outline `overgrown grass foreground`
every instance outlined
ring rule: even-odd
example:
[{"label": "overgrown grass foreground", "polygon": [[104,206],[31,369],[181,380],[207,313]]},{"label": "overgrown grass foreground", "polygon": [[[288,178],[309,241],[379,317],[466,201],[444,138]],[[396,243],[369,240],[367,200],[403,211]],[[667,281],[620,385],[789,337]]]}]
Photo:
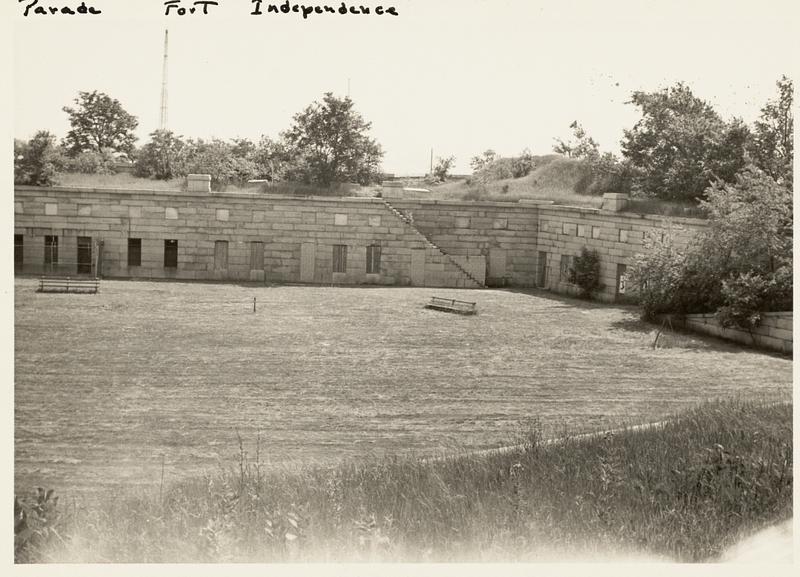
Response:
[{"label": "overgrown grass foreground", "polygon": [[641,554],[679,561],[711,561],[741,537],[792,515],[792,404],[762,405],[736,400],[704,404],[657,427],[544,443],[535,427],[525,433],[521,448],[502,453],[464,455],[431,460],[393,458],[347,463],[332,469],[319,468],[296,472],[265,472],[258,451],[249,456],[241,445],[239,468],[180,483],[149,495],[118,495],[83,508],[61,511],[46,492],[24,504],[25,522],[17,509],[16,562],[431,561],[529,561]]}]

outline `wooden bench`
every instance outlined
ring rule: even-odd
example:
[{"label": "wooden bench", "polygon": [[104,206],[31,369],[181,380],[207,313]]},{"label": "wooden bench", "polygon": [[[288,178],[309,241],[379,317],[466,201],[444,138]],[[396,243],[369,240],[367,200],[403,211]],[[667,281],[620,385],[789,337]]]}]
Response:
[{"label": "wooden bench", "polygon": [[69,292],[93,294],[98,292],[99,288],[99,278],[47,277],[40,277],[39,287],[37,292]]},{"label": "wooden bench", "polygon": [[425,308],[442,311],[466,315],[474,315],[477,311],[475,302],[471,302],[432,296],[430,302],[425,305]]}]

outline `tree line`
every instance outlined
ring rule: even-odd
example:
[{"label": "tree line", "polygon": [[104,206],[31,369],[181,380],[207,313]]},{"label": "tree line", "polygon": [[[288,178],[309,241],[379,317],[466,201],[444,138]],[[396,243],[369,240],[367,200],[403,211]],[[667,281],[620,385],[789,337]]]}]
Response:
[{"label": "tree line", "polygon": [[124,109],[121,103],[108,95],[95,92],[80,92],[72,107],[63,107],[69,118],[71,129],[61,143],[49,131],[41,131],[28,141],[15,140],[14,159],[15,183],[47,186],[55,183],[57,172],[112,173],[120,161],[132,162],[134,175],[165,180],[193,173],[211,174],[213,189],[220,190],[230,184],[241,185],[250,180],[281,181],[285,180],[323,187],[345,182],[368,184],[379,179],[383,148],[368,134],[371,126],[354,108],[350,97],[338,98],[329,92],[294,116],[292,125],[276,139],[264,135],[256,142],[243,138],[228,140],[186,138],[168,130],[153,130],[144,146],[136,148],[134,132],[139,121]]}]

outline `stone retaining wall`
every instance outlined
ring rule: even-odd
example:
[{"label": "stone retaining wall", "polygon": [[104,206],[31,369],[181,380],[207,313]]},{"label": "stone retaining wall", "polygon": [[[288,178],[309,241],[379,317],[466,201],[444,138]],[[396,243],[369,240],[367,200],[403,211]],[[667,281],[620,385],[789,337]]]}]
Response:
[{"label": "stone retaining wall", "polygon": [[[77,237],[90,237],[95,244],[102,242],[101,275],[112,277],[251,280],[256,281],[475,287],[484,282],[490,286],[539,287],[572,295],[578,288],[568,283],[566,271],[583,246],[599,251],[604,288],[597,298],[608,301],[625,299],[624,274],[649,231],[660,234],[671,228],[678,242],[685,243],[705,223],[695,219],[676,219],[532,202],[510,203],[392,199],[392,206],[406,217],[400,218],[378,198],[287,197],[248,193],[213,193],[200,189],[188,192],[16,186],[15,191],[15,242],[19,242],[16,272],[36,274],[53,270],[44,264],[45,236],[58,236],[59,265],[54,272],[69,272],[77,263]],[[177,241],[177,267],[165,267],[165,240]],[[141,239],[141,263],[129,265],[129,239]],[[334,271],[336,247],[346,247],[345,270]],[[376,255],[370,247],[380,247],[379,270],[370,272],[367,257]]]},{"label": "stone retaining wall", "polygon": [[793,339],[792,334],[793,312],[771,312],[762,314],[762,321],[751,333],[744,330],[721,327],[713,314],[698,314],[686,315],[681,324],[685,328],[700,333],[714,336],[744,344],[788,354],[793,352]]}]

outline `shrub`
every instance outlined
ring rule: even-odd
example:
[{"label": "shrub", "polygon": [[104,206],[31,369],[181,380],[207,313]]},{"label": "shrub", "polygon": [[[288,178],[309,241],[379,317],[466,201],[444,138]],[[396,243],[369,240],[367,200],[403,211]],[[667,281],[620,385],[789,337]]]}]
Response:
[{"label": "shrub", "polygon": [[760,171],[750,168],[738,175],[735,184],[717,183],[706,191],[708,199],[700,204],[709,215],[708,227],[679,252],[675,248],[670,234],[659,240],[648,238],[645,243],[645,253],[637,255],[629,274],[632,287],[637,292],[643,318],[650,319],[663,313],[678,314],[716,312],[723,326],[733,326],[751,330],[759,323],[762,312],[792,309],[792,201],[791,192]]},{"label": "shrub", "polygon": [[488,157],[480,162],[476,162],[477,158],[473,160],[473,166],[475,169],[474,176],[479,182],[487,183],[493,181],[524,177],[530,173],[533,169],[535,164],[535,160],[533,156],[528,150],[524,150],[519,156],[503,158],[494,156]]},{"label": "shrub", "polygon": [[590,250],[583,246],[580,255],[576,256],[573,263],[573,267],[570,269],[569,282],[577,285],[580,289],[580,297],[590,299],[595,291],[601,290],[603,286],[600,280],[600,259],[597,250]]},{"label": "shrub", "polygon": [[61,152],[55,143],[55,137],[47,131],[39,131],[32,139],[27,142],[15,140],[14,147],[14,184],[41,186],[53,186],[56,182],[56,173],[62,165],[63,160]]},{"label": "shrub", "polygon": [[735,278],[723,281],[722,286],[722,291],[725,303],[717,312],[716,316],[721,326],[726,327],[735,327],[752,330],[760,323],[763,311],[792,310],[792,281],[791,270],[787,267],[783,267],[773,275],[762,275],[750,273],[741,274]]},{"label": "shrub", "polygon": [[103,149],[103,151],[87,150],[80,152],[74,156],[64,158],[64,171],[85,174],[113,174],[115,171],[115,159],[112,153],[109,149]]}]

